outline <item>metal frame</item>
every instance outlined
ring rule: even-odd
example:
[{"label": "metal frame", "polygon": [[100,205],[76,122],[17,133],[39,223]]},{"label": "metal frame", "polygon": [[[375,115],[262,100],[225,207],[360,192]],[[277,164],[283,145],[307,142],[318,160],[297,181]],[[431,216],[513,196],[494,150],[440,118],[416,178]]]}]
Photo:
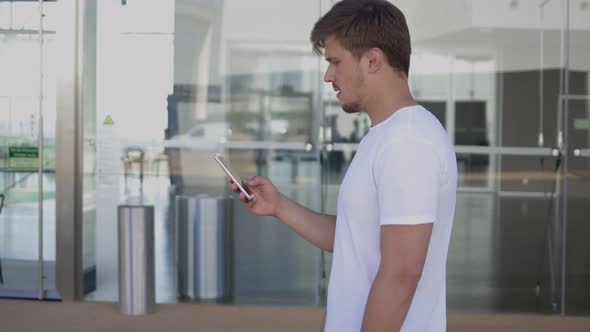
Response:
[{"label": "metal frame", "polygon": [[38,152],[39,150],[38,159],[38,236],[38,298],[42,301],[45,297],[44,275],[43,246],[43,173],[44,147],[43,114],[43,67],[44,61],[43,42],[44,38],[43,29],[43,20],[44,16],[43,9],[43,1],[39,0],[39,46],[40,50],[39,55],[39,107]]},{"label": "metal frame", "polygon": [[[562,196],[562,213],[561,217],[562,231],[562,240],[561,247],[562,251],[561,278],[561,316],[565,315],[566,311],[566,282],[567,260],[567,226],[568,180],[568,168],[569,160],[568,156],[569,146],[569,100],[564,100],[564,115],[562,124],[562,128],[564,132],[563,139],[563,144],[562,181],[562,189],[564,194]],[[566,14],[564,34],[564,45],[563,49],[564,53],[564,94],[568,95],[570,88],[569,84],[570,74],[570,28],[570,18],[571,0],[566,0]]]},{"label": "metal frame", "polygon": [[82,237],[82,161],[83,155],[82,132],[83,128],[82,115],[82,47],[83,25],[82,17],[84,0],[63,0],[59,2],[63,18],[60,22],[58,42],[61,62],[60,75],[57,90],[57,108],[56,139],[56,287],[63,300],[82,300],[83,292]]}]

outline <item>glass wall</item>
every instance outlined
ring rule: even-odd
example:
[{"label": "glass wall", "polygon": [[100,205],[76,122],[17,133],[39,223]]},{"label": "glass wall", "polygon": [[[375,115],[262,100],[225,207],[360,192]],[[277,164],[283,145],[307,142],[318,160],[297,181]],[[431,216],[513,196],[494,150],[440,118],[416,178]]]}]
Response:
[{"label": "glass wall", "polygon": [[[0,6],[0,292],[0,297],[21,297],[30,298],[55,297],[55,259],[55,158],[56,116],[56,21],[59,13],[55,2],[43,3],[17,1],[13,2],[1,1]],[[39,159],[43,160],[43,173],[39,173]],[[41,134],[44,141],[38,141]]]},{"label": "glass wall", "polygon": [[[456,26],[448,26],[436,20],[415,32],[415,47],[446,59],[447,65],[437,65],[447,79],[439,83],[447,86],[445,116],[447,129],[455,143],[460,176],[455,223],[448,261],[448,293],[449,307],[461,310],[548,312],[559,310],[561,295],[559,247],[561,242],[557,241],[561,227],[555,211],[555,199],[551,187],[558,179],[557,173],[552,170],[557,161],[551,148],[556,147],[558,130],[556,106],[558,97],[563,91],[558,79],[564,63],[559,51],[562,36],[559,32],[565,25],[565,7],[562,2],[540,3],[523,1],[499,2],[471,1],[467,7],[456,1],[451,6]],[[436,17],[437,8],[424,0],[417,10],[423,10],[419,16]],[[432,75],[427,72],[417,77],[415,88],[423,87],[419,98],[429,93],[428,85],[422,83]]]},{"label": "glass wall", "polygon": [[562,96],[561,103],[565,111],[563,116],[566,120],[564,128],[569,154],[565,168],[564,173],[568,181],[562,191],[565,195],[563,202],[564,206],[565,234],[566,245],[565,256],[565,278],[564,289],[566,312],[590,315],[590,307],[586,299],[590,296],[590,290],[583,285],[590,277],[590,243],[584,236],[589,233],[589,211],[588,204],[590,197],[590,57],[588,57],[590,41],[590,7],[587,1],[571,1],[569,5],[571,10],[569,39],[567,43],[567,50],[570,70],[568,82],[567,93]]},{"label": "glass wall", "polygon": [[[310,50],[309,35],[314,23],[335,1],[209,0],[84,1],[81,29],[82,94],[83,246],[84,291],[86,300],[117,301],[117,205],[130,203],[155,205],[156,301],[178,302],[178,217],[174,202],[179,195],[216,194],[230,195],[224,176],[211,156],[221,152],[242,177],[261,175],[269,177],[285,195],[314,210],[335,214],[339,185],[370,122],[366,114],[345,115],[330,86],[321,81],[328,64]],[[587,211],[590,195],[590,57],[590,7],[586,1],[394,0],[407,16],[413,43],[409,85],[416,99],[440,120],[456,148],[459,171],[459,186],[455,222],[449,252],[447,281],[449,310],[589,314],[587,281],[590,276]],[[0,258],[4,279],[0,291],[38,288],[38,280],[18,277],[37,268],[39,210],[44,214],[45,289],[54,289],[55,233],[55,203],[56,53],[54,41],[61,35],[51,23],[64,18],[58,2],[44,2],[43,48],[39,42],[39,3],[27,1],[0,1],[0,160],[4,205],[0,212]],[[253,217],[234,196],[235,221],[234,231],[235,295],[231,303],[242,304],[324,306],[332,255],[311,246],[275,219]],[[36,206],[39,180],[30,159],[19,160],[14,149],[37,147],[40,103],[44,117],[44,164],[42,210]]]},{"label": "glass wall", "polygon": [[[223,174],[211,158],[216,151],[224,154],[241,176],[262,175],[269,177],[283,193],[310,208],[334,214],[339,184],[359,144],[371,125],[367,116],[343,114],[333,92],[321,79],[328,64],[313,54],[307,37],[315,21],[332,6],[332,1],[169,1],[110,1],[98,2],[89,20],[95,20],[96,31],[86,66],[94,74],[95,116],[86,117],[85,135],[96,144],[86,152],[87,174],[86,196],[95,198],[96,212],[85,214],[85,221],[97,219],[94,233],[96,268],[95,284],[87,288],[89,300],[116,300],[116,250],[108,239],[116,235],[116,205],[129,202],[142,202],[156,206],[156,264],[157,302],[178,302],[175,199],[178,195],[229,194]],[[455,223],[448,260],[448,301],[450,310],[587,313],[582,282],[590,272],[586,267],[588,249],[583,240],[587,189],[589,68],[586,59],[588,40],[588,7],[580,2],[536,1],[452,1],[443,3],[427,1],[395,1],[406,14],[414,42],[410,80],[413,95],[441,121],[456,147],[460,178]],[[312,247],[275,219],[253,217],[235,200],[235,297],[232,304],[261,304],[323,305],[332,256]]]},{"label": "glass wall", "polygon": [[[579,285],[588,272],[582,261],[588,258],[588,248],[578,239],[574,249],[573,238],[583,236],[585,211],[582,205],[567,205],[574,186],[578,189],[576,196],[582,202],[588,200],[583,195],[583,176],[572,177],[571,169],[563,169],[573,150],[564,143],[564,136],[573,139],[572,133],[563,133],[564,109],[574,107],[567,93],[575,87],[584,96],[589,94],[587,71],[570,72],[568,63],[585,57],[589,32],[583,31],[585,23],[574,17],[587,15],[587,8],[580,4],[571,7],[571,18],[567,16],[567,3],[555,1],[514,1],[500,2],[478,1],[396,1],[407,16],[413,42],[413,52],[409,86],[417,100],[434,114],[444,126],[455,145],[459,171],[459,186],[455,221],[448,259],[447,290],[449,309],[465,311],[563,312],[573,313],[588,312],[588,306],[582,304],[583,291]],[[345,135],[336,135],[325,151],[330,162],[321,169],[327,180],[324,199],[326,206],[334,207],[342,169],[338,165],[348,165],[357,145]],[[331,133],[360,127],[361,133],[367,120],[333,112],[345,120],[333,120],[326,109],[324,126],[331,126]],[[587,101],[588,97],[577,97],[580,115],[578,121],[580,140],[584,142]],[[580,172],[583,168],[584,149],[577,152],[581,159],[575,164]],[[324,265],[329,269],[329,257]],[[570,86],[565,84],[569,74]],[[575,183],[564,187],[566,181]],[[567,231],[564,221],[571,225]],[[571,280],[578,280],[577,288]]]},{"label": "glass wall", "polygon": [[[85,226],[95,217],[96,281],[88,290],[87,299],[112,301],[117,298],[116,249],[108,239],[116,237],[116,208],[118,204],[136,202],[156,205],[156,297],[159,302],[176,302],[178,297],[176,253],[178,218],[175,212],[175,198],[181,195],[212,194],[230,194],[224,175],[212,158],[215,152],[223,153],[241,176],[263,175],[269,177],[285,195],[311,208],[321,210],[320,148],[318,135],[321,120],[319,59],[310,50],[307,35],[319,14],[318,4],[277,3],[272,1],[245,3],[241,1],[102,1],[96,4],[95,62],[90,61],[86,66],[95,75],[96,115],[85,119],[88,136],[95,134],[96,167],[85,169],[89,183],[95,171],[96,185],[85,186],[85,193],[95,199],[96,212],[85,215]],[[233,304],[289,304],[312,305],[321,301],[318,290],[320,252],[272,218],[255,218],[235,199],[235,293]],[[268,23],[268,10],[282,14],[287,6],[294,16],[282,15],[290,24]],[[86,156],[95,154],[90,148]]]}]

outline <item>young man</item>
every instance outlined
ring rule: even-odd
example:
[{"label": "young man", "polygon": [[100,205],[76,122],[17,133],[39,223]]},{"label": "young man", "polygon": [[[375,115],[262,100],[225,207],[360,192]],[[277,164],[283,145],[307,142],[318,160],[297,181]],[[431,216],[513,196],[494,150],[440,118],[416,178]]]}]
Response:
[{"label": "young man", "polygon": [[[457,176],[455,153],[446,133],[434,116],[415,102],[408,88],[408,77],[411,49],[409,32],[403,13],[388,1],[374,0],[345,0],[335,4],[316,24],[311,34],[311,40],[317,53],[324,52],[329,65],[323,80],[332,85],[346,113],[367,112],[373,126],[362,140],[340,187],[336,216],[314,212],[286,198],[264,177],[255,177],[245,182],[256,198],[249,203],[244,196],[240,195],[250,211],[257,215],[275,216],[315,246],[334,253],[328,293],[326,332],[389,331],[444,331],[446,327],[446,261],[454,214]],[[237,193],[236,184],[231,185]]]}]

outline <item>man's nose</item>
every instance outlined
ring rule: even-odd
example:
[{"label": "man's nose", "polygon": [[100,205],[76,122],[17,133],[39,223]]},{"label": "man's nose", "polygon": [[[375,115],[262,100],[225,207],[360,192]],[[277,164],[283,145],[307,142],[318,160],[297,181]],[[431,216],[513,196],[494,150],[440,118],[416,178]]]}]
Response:
[{"label": "man's nose", "polygon": [[330,68],[328,68],[325,73],[323,78],[324,82],[329,83],[334,81],[332,72]]}]

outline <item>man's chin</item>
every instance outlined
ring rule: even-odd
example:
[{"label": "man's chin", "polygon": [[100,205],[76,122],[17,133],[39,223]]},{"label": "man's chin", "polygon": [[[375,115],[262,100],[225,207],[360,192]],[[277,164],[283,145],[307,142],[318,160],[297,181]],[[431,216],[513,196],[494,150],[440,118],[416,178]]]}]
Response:
[{"label": "man's chin", "polygon": [[350,114],[357,113],[361,112],[360,108],[358,105],[350,104],[342,104],[341,106],[344,111],[345,112]]}]

